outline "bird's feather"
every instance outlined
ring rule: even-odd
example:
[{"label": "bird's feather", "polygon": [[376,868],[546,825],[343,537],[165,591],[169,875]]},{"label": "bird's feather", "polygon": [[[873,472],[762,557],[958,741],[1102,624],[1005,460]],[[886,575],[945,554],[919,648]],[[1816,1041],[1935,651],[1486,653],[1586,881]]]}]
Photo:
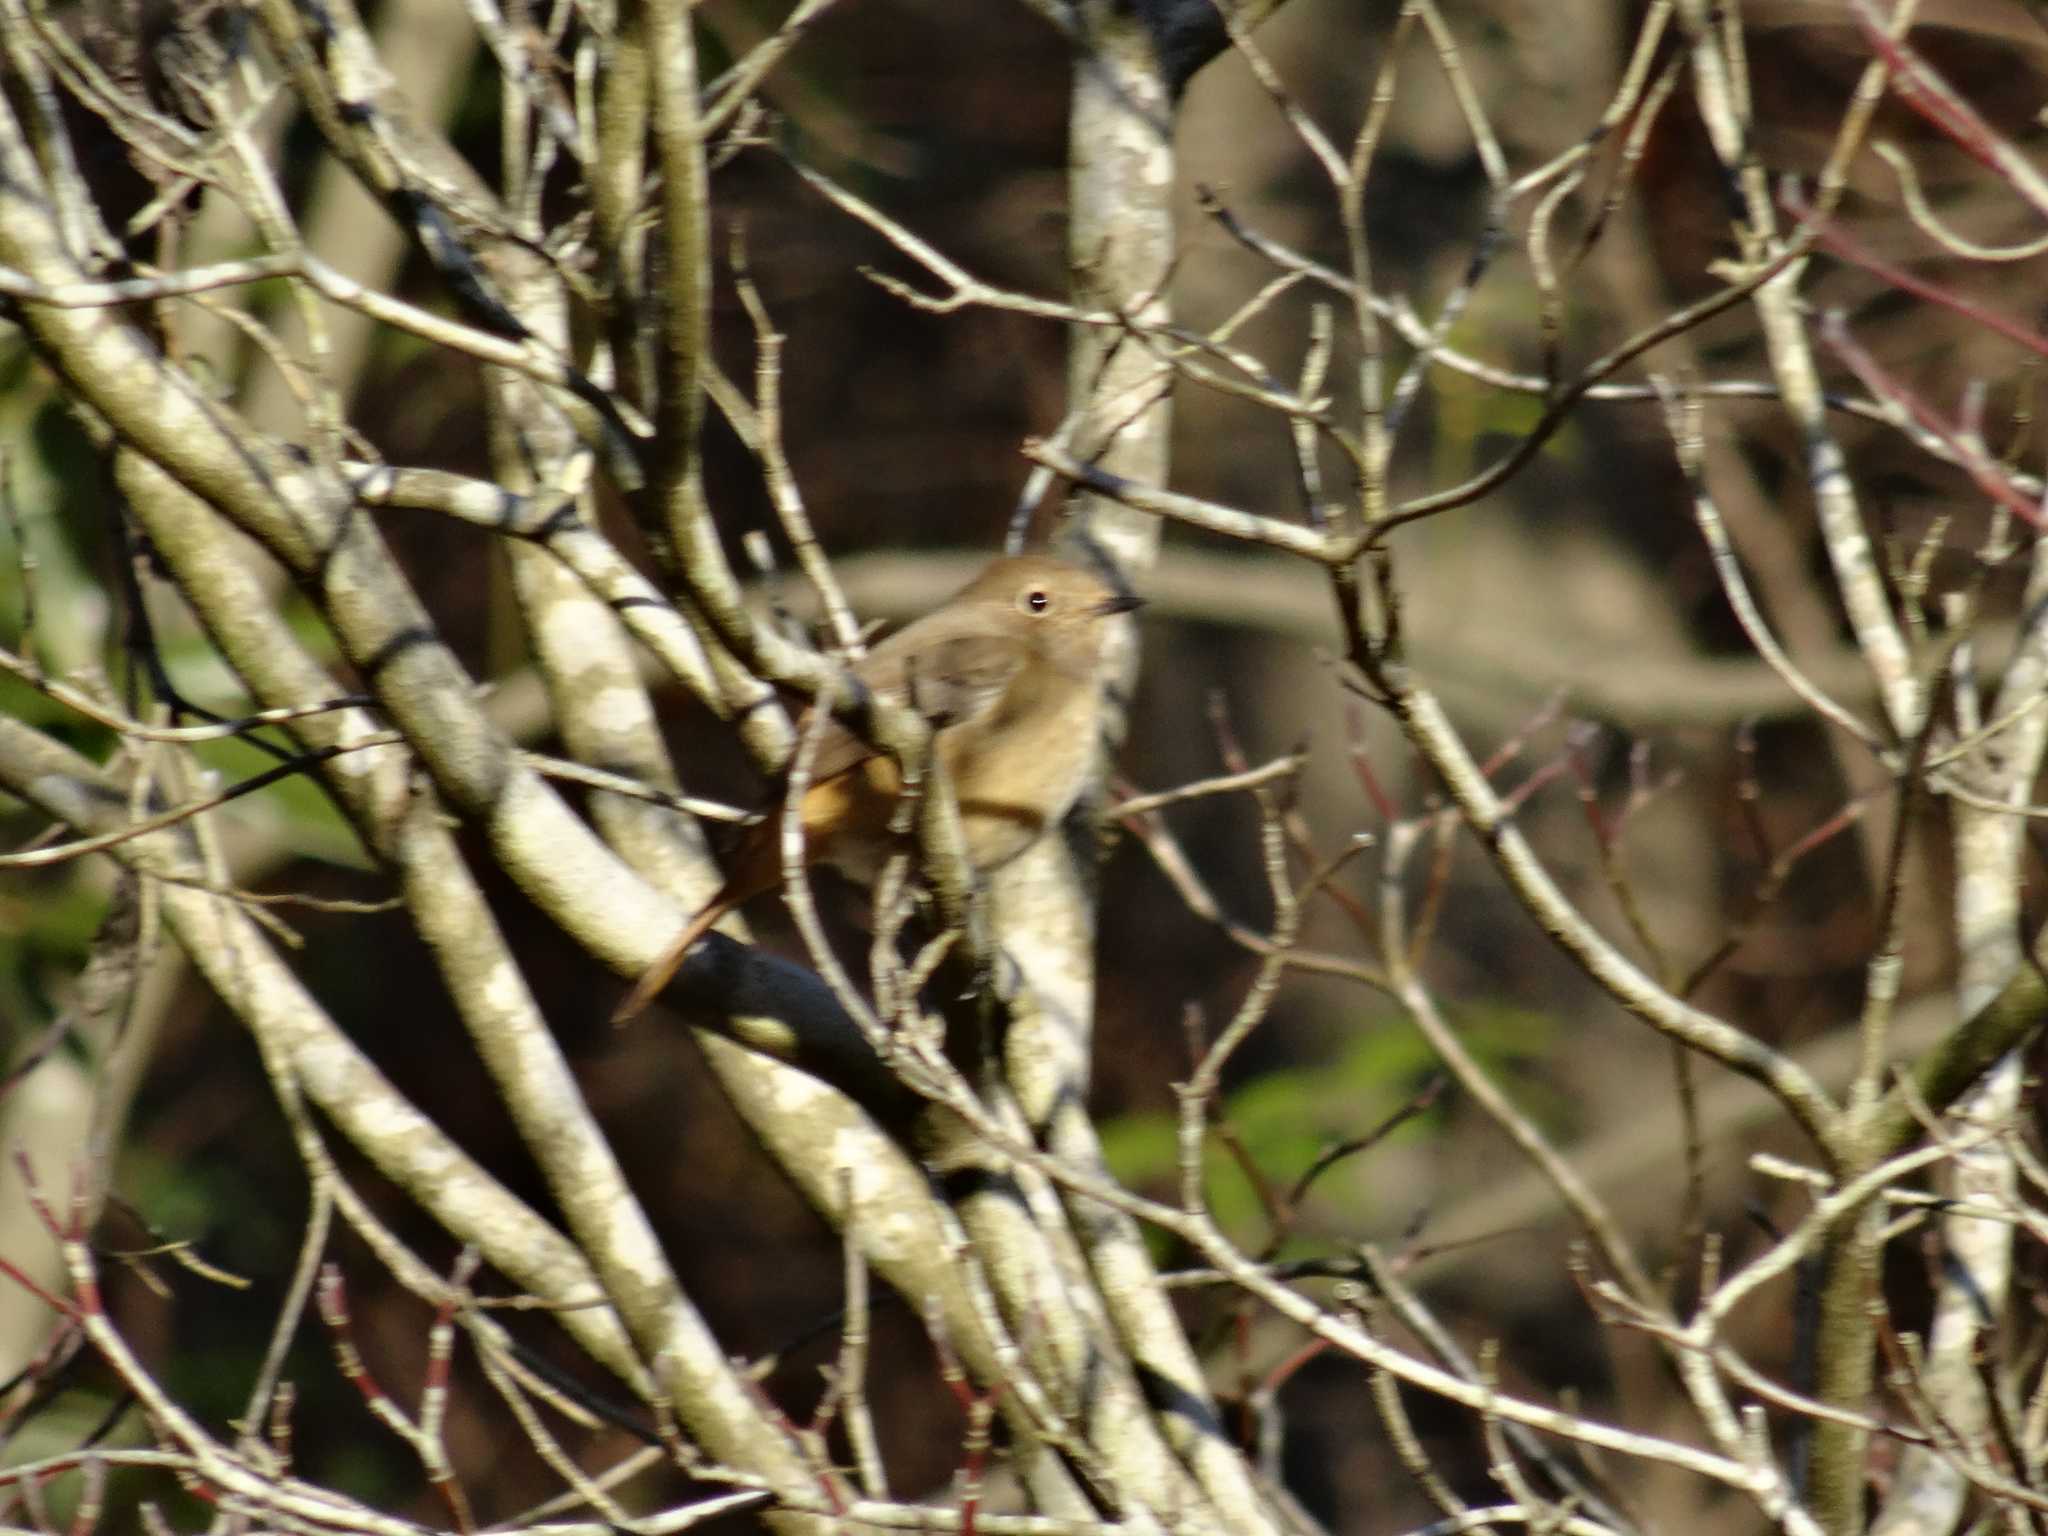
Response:
[{"label": "bird's feather", "polygon": [[[937,730],[968,723],[992,715],[1028,659],[1028,648],[1010,636],[919,634],[915,624],[875,649],[854,668],[855,676],[879,697],[911,707]],[[810,772],[813,784],[830,780],[874,754],[874,749],[836,721],[825,725]]]}]

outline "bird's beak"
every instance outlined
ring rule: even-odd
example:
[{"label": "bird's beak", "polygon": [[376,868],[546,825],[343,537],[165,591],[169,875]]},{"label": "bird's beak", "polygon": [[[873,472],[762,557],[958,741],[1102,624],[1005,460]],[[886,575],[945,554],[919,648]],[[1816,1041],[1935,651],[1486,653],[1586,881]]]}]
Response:
[{"label": "bird's beak", "polygon": [[1094,610],[1096,614],[1106,617],[1132,612],[1144,606],[1144,600],[1133,592],[1121,591],[1097,604]]}]

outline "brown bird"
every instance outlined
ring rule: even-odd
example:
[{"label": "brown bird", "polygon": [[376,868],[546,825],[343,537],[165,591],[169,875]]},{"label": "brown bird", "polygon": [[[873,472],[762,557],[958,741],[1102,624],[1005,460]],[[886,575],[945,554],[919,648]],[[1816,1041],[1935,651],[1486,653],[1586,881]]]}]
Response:
[{"label": "brown bird", "polygon": [[[977,874],[1011,861],[1062,820],[1080,795],[1097,749],[1108,618],[1139,607],[1139,600],[1096,571],[1049,555],[998,558],[942,606],[879,643],[851,671],[876,696],[912,707],[933,724],[935,754],[955,792],[967,855]],[[889,830],[903,785],[897,764],[836,722],[824,724],[801,805],[806,863],[832,863],[859,880],[871,881],[898,843]],[[780,834],[783,798],[737,844],[727,879],[614,1011],[615,1023],[634,1017],[664,988],[698,938],[742,903],[781,884]]]}]

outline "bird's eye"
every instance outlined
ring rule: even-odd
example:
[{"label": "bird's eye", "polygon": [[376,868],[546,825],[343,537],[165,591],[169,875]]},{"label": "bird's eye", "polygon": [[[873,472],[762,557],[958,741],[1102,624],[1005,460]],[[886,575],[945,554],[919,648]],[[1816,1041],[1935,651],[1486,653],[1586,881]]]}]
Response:
[{"label": "bird's eye", "polygon": [[1051,598],[1043,589],[1032,589],[1025,594],[1022,601],[1025,608],[1033,614],[1045,613],[1051,605]]}]

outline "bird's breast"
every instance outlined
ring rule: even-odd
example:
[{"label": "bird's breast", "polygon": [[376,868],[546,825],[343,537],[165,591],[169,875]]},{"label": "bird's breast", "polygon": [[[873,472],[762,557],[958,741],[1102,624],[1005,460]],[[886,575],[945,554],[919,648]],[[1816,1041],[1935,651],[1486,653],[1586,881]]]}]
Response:
[{"label": "bird's breast", "polygon": [[1060,689],[1058,697],[1008,699],[987,719],[940,731],[937,745],[955,792],[968,851],[978,870],[991,870],[1016,857],[1070,812],[1085,784],[1098,747],[1098,724],[1093,689]]},{"label": "bird's breast", "polygon": [[[954,791],[969,860],[982,873],[1013,860],[1070,812],[1086,783],[1099,742],[1098,694],[1091,685],[1060,679],[1053,688],[1011,689],[983,714],[936,732],[936,751]],[[809,788],[803,811],[812,860],[835,865],[858,881],[873,881],[888,857],[904,845],[889,829],[900,807],[900,780],[893,760],[877,754]]]}]

